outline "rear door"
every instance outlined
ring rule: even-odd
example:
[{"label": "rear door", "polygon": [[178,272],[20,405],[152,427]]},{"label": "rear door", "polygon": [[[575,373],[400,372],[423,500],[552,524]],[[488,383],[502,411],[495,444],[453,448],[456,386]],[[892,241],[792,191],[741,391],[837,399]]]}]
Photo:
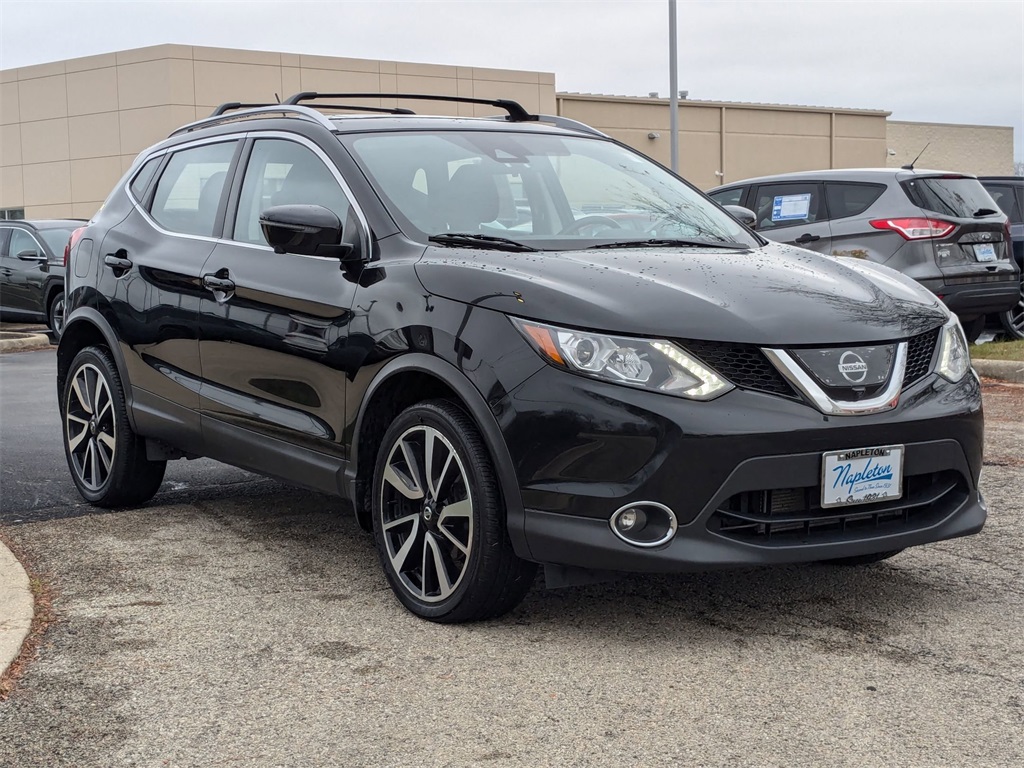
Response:
[{"label": "rear door", "polygon": [[831,253],[831,232],[827,216],[822,184],[818,182],[778,182],[759,184],[750,199],[751,207],[755,214],[755,228],[761,235],[772,240],[797,246],[823,253]]},{"label": "rear door", "polygon": [[[203,269],[204,292],[201,306],[203,335],[200,346],[204,382],[201,393],[204,438],[210,455],[230,454],[232,463],[277,476],[301,476],[309,486],[337,493],[337,462],[346,458],[342,438],[346,414],[346,377],[342,369],[356,285],[337,258],[277,253],[266,244],[259,222],[260,214],[272,205],[316,204],[334,211],[343,223],[343,240],[357,248],[368,249],[367,228],[340,176],[326,153],[313,140],[293,134],[254,134],[248,141],[244,173],[235,182],[225,228],[225,239],[218,243]],[[300,469],[288,463],[302,461]]]},{"label": "rear door", "polygon": [[[188,144],[146,162],[121,194],[128,194],[134,205],[126,218],[108,231],[98,246],[100,294],[109,299],[108,316],[116,327],[135,394],[135,409],[158,414],[160,427],[171,429],[173,424],[190,424],[184,439],[194,439],[199,431],[199,387],[201,377],[198,340],[199,307],[203,292],[200,272],[213,249],[223,213],[226,184],[241,138],[237,137]],[[166,436],[180,446],[185,440],[176,433]]]}]

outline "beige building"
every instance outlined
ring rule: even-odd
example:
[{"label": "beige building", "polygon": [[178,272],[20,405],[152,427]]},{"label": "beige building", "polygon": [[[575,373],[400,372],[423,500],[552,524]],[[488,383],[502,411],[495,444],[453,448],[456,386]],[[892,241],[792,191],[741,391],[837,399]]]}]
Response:
[{"label": "beige building", "polygon": [[888,166],[897,167],[910,163],[920,154],[917,167],[938,169],[983,175],[1013,175],[1013,127],[966,125],[888,121],[887,126]]},{"label": "beige building", "polygon": [[[180,125],[207,116],[220,102],[270,102],[302,90],[419,93],[518,100],[529,111],[562,115],[589,123],[666,164],[670,158],[668,100],[556,93],[553,73],[354,59],[176,45],[164,45],[0,71],[0,218],[90,217],[141,150],[163,138]],[[924,159],[932,166],[997,173],[1012,173],[1012,129],[887,122],[884,111],[698,101],[680,103],[680,172],[701,188],[756,175],[806,169],[885,165],[890,148],[896,165],[924,137],[941,137]],[[493,114],[494,108],[449,103],[443,110],[463,115]],[[404,106],[423,111],[431,106],[422,102],[404,104],[382,99],[377,106]]]}]

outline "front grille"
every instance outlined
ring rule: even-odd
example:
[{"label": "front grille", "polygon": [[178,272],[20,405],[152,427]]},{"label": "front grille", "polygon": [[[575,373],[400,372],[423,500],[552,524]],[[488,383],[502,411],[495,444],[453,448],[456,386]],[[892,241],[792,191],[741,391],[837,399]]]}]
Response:
[{"label": "front grille", "polygon": [[952,469],[939,472],[904,477],[904,498],[870,504],[823,509],[820,505],[820,486],[750,491],[735,494],[718,507],[708,520],[708,531],[733,539],[764,546],[842,542],[908,532],[930,526],[949,515],[966,500],[968,493],[967,483],[961,474]]},{"label": "front grille", "polygon": [[930,372],[935,349],[941,329],[938,328],[916,336],[910,339],[908,344],[906,369],[904,379],[904,388],[908,387],[922,378]]},{"label": "front grille", "polygon": [[740,388],[755,390],[783,396],[796,397],[795,392],[757,346],[734,343],[682,340],[681,344],[695,356]]}]

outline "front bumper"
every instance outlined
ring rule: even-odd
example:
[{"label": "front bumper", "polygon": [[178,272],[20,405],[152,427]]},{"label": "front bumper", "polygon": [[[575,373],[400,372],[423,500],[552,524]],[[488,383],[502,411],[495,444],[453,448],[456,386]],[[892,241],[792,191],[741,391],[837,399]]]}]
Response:
[{"label": "front bumper", "polygon": [[[985,522],[986,508],[978,490],[983,434],[980,386],[973,374],[953,385],[932,373],[904,391],[895,410],[863,416],[825,416],[802,401],[738,389],[710,403],[697,403],[589,380],[547,368],[513,392],[503,426],[518,477],[526,511],[521,530],[510,532],[520,555],[538,562],[598,570],[643,571],[682,571],[819,560],[883,552],[978,532]],[[822,452],[892,444],[905,445],[905,495],[901,501],[824,510],[819,507]],[[653,501],[673,509],[679,524],[675,538],[660,547],[645,549],[625,543],[612,532],[608,520],[624,504]],[[774,498],[789,499],[784,510],[776,510]]]}]

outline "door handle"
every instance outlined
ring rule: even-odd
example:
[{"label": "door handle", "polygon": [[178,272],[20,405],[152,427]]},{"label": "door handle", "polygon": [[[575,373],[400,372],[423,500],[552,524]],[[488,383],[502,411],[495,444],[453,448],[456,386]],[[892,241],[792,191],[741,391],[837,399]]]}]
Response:
[{"label": "door handle", "polygon": [[115,270],[127,271],[133,266],[133,262],[127,257],[127,253],[122,249],[114,253],[105,254],[104,261],[105,265]]},{"label": "door handle", "polygon": [[805,233],[793,241],[799,244],[803,244],[813,242],[820,240],[820,236],[807,233]]},{"label": "door handle", "polygon": [[215,274],[207,274],[202,277],[203,286],[212,291],[218,291],[228,293],[235,290],[235,284],[231,279],[217,277]]}]

